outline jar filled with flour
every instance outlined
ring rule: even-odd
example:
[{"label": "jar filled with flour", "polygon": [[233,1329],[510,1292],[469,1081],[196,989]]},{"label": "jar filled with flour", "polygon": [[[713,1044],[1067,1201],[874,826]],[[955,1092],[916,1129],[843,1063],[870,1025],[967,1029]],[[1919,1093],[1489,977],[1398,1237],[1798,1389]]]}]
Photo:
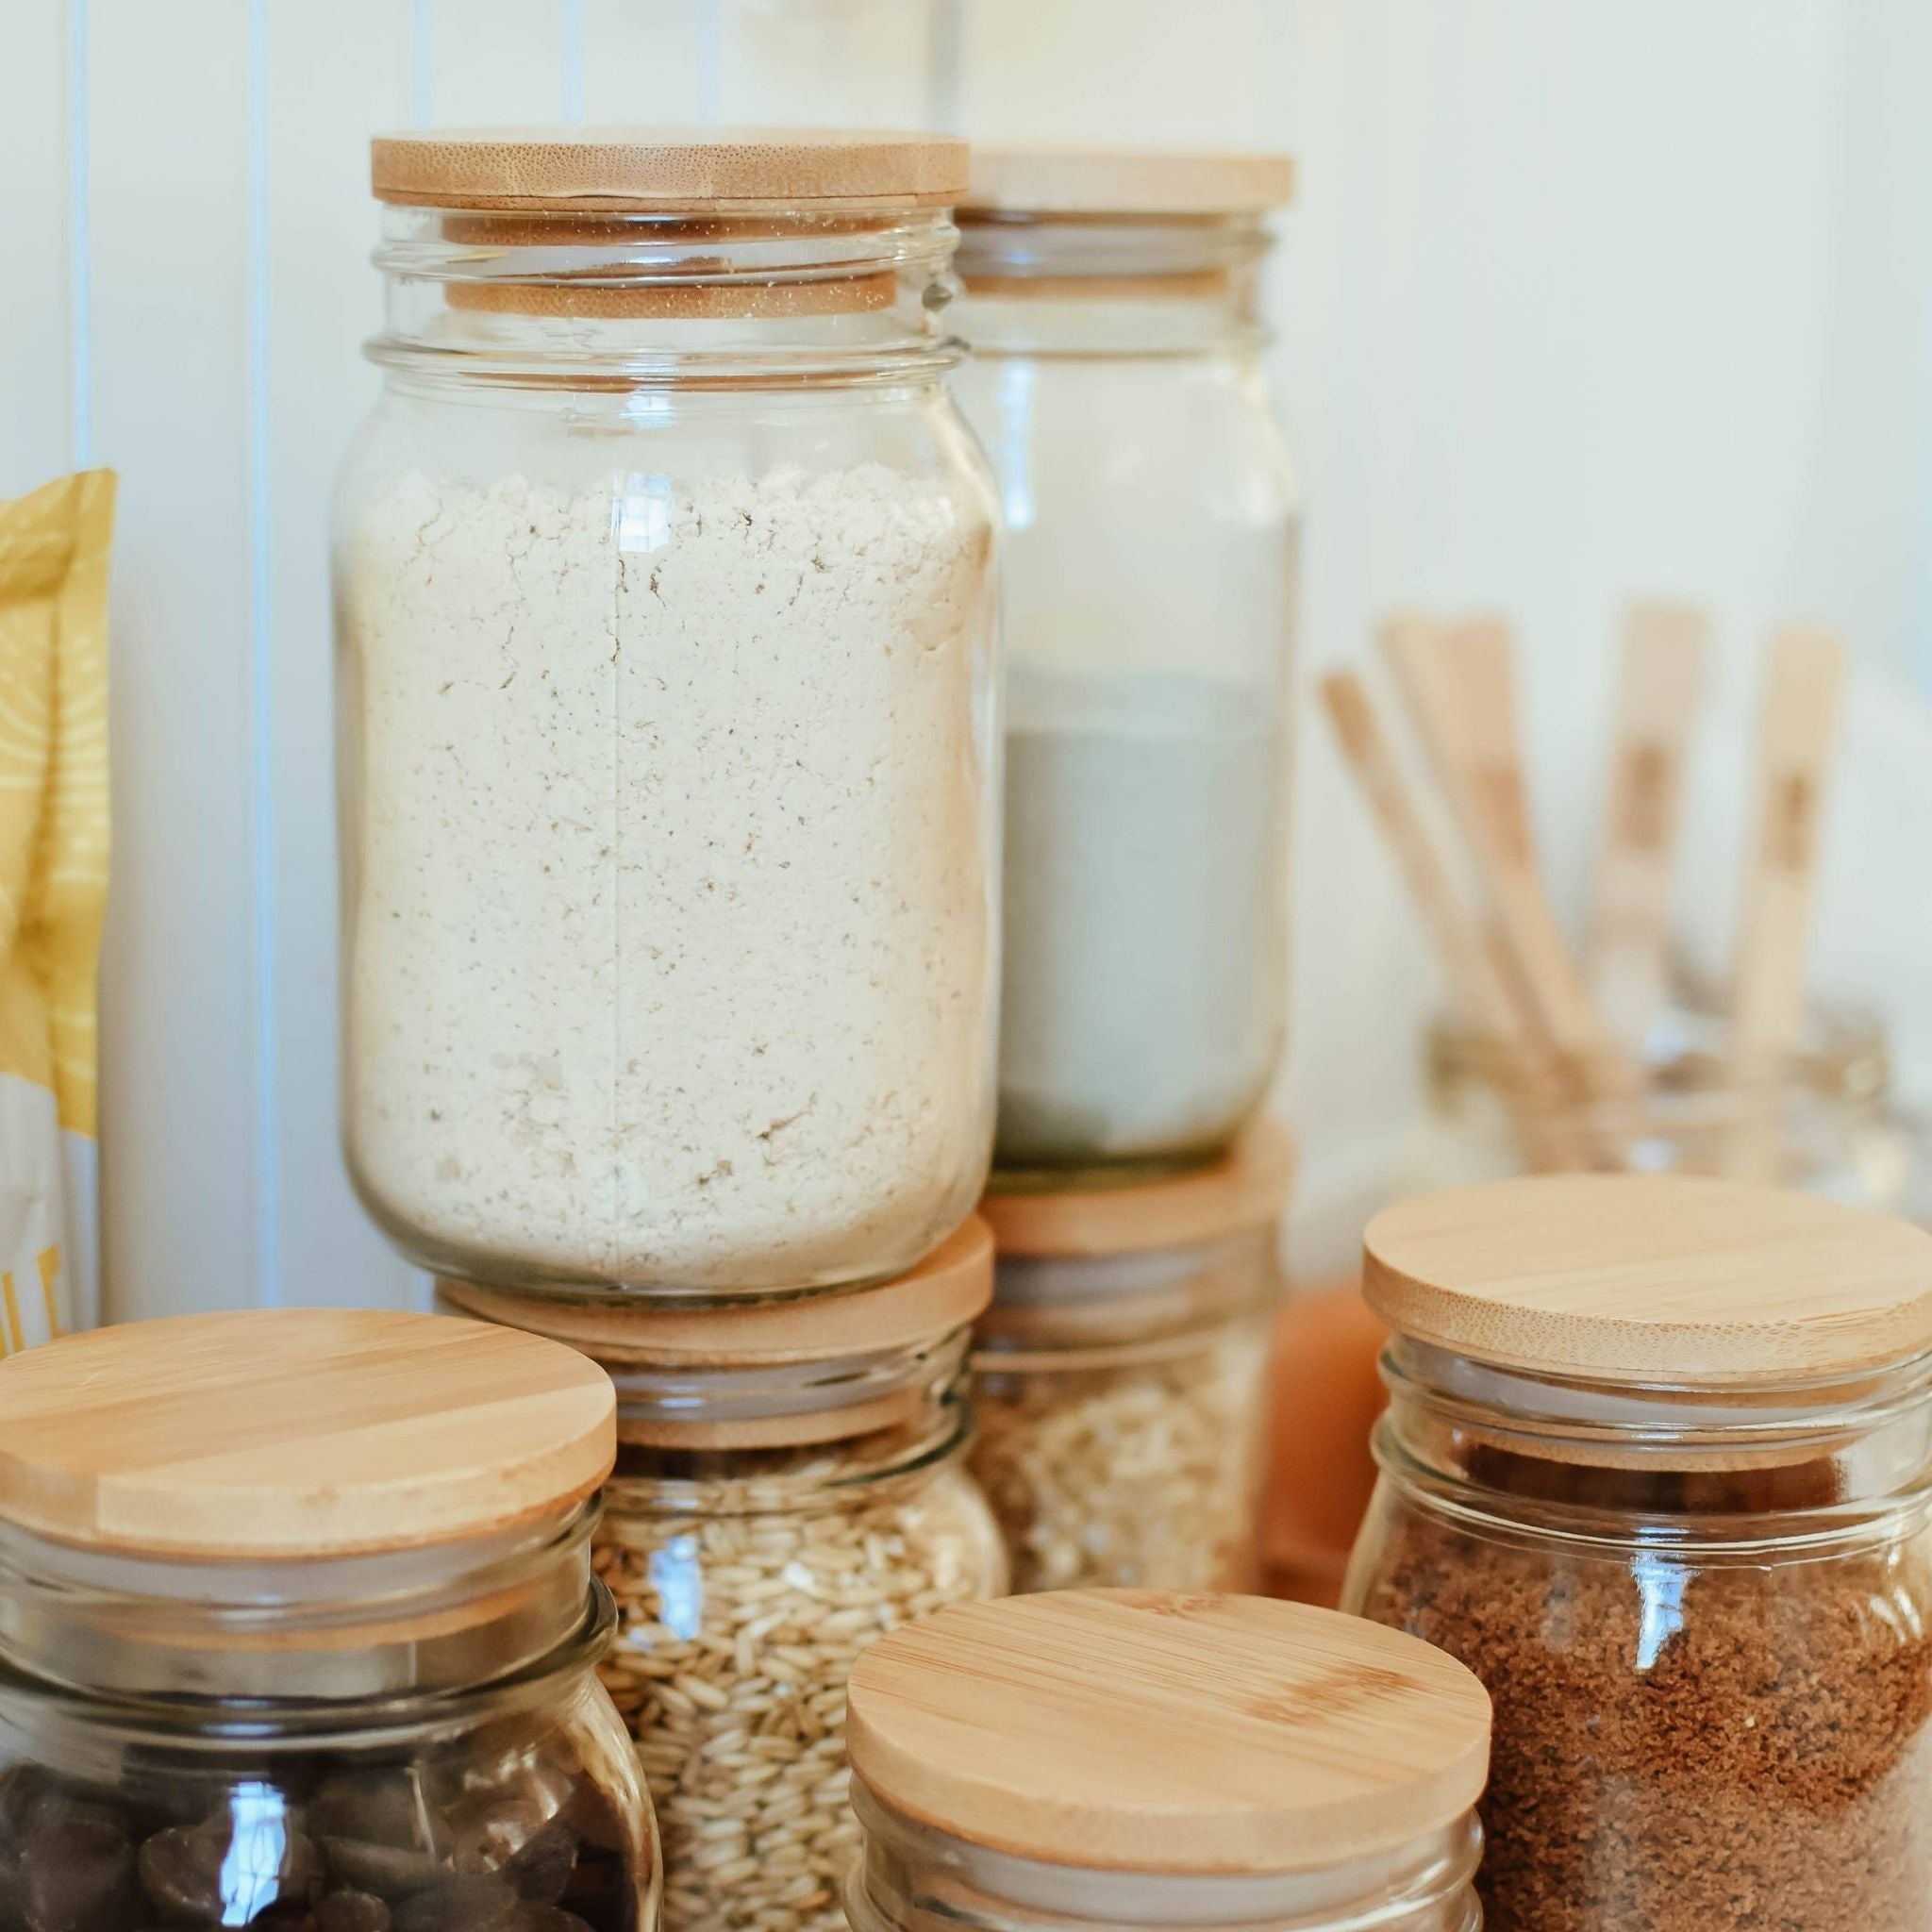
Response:
[{"label": "jar filled with flour", "polygon": [[987,1173],[992,1122],[999,727],[991,592],[996,495],[944,380],[958,353],[941,324],[964,144],[934,136],[581,130],[404,136],[374,143],[388,314],[370,352],[386,372],[383,396],[349,456],[337,498],[345,1149],[363,1204],[406,1255],[446,1277],[539,1291],[715,1295],[805,1291],[891,1277],[925,1256],[969,1214]]},{"label": "jar filled with flour", "polygon": [[1292,168],[1280,157],[1057,151],[976,153],[958,259],[967,294],[955,318],[974,353],[955,385],[999,473],[1008,534],[1004,558],[1008,687],[1003,1005],[996,1165],[1013,1176],[1194,1165],[1224,1148],[1261,1104],[1284,1046],[1286,721],[1299,491],[1262,386],[1256,284],[1268,240],[1262,216],[1289,197]]}]

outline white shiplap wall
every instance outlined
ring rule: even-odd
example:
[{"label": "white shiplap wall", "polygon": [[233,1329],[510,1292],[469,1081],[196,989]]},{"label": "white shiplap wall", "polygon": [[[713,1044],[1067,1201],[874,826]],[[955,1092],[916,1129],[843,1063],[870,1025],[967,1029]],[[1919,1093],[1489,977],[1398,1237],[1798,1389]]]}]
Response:
[{"label": "white shiplap wall", "polygon": [[[260,1301],[406,1300],[416,1289],[356,1212],[335,1150],[333,856],[325,518],[334,462],[374,384],[357,348],[378,314],[364,143],[388,125],[557,119],[953,120],[982,135],[1285,142],[1303,156],[1305,189],[1279,262],[1280,386],[1309,485],[1307,627],[1313,658],[1355,649],[1373,610],[1398,597],[1508,603],[1531,634],[1538,768],[1554,851],[1581,853],[1591,805],[1581,761],[1613,605],[1631,587],[1705,596],[1747,634],[1775,610],[1845,623],[1875,662],[1917,674],[1932,625],[1932,135],[1916,96],[1932,61],[1932,8],[1905,0],[10,0],[0,63],[0,496],[83,461],[124,473],[114,612],[117,861],[104,988],[106,1258],[111,1306],[122,1315]],[[1411,1091],[1402,1017],[1429,997],[1429,973],[1377,854],[1320,745],[1309,746],[1302,808],[1304,921],[1295,1092],[1317,1194],[1346,1203],[1375,1174]]]}]

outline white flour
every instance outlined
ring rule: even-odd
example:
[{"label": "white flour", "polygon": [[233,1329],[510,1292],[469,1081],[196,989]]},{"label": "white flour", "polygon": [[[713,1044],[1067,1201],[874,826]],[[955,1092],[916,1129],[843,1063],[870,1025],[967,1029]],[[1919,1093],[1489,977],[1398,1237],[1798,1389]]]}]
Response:
[{"label": "white flour", "polygon": [[984,772],[973,733],[991,714],[975,653],[984,626],[989,531],[938,484],[869,464],[812,475],[794,467],[682,484],[657,475],[616,475],[576,494],[518,476],[481,486],[406,475],[367,503],[345,538],[339,591],[350,660],[343,724],[359,743],[359,826],[352,818],[345,1111],[352,1163],[371,1210],[420,1257],[460,1273],[736,1291],[838,1281],[908,1266],[971,1210],[987,1158],[992,991]]}]

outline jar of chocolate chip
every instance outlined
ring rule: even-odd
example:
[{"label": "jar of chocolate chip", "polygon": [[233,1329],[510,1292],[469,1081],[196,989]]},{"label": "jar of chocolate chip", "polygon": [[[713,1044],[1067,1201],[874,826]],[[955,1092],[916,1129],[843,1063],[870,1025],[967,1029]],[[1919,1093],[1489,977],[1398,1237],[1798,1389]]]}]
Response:
[{"label": "jar of chocolate chip", "polygon": [[1342,1607],[1440,1644],[1481,1677],[1495,1700],[1493,1775],[1482,1810],[1490,1846],[1479,1883],[1491,1932],[1920,1932],[1932,1906],[1932,1234],[1817,1197],[1693,1177],[1596,1174],[1521,1178],[1418,1197],[1382,1213],[1366,1231],[1365,1291],[1395,1332],[1383,1362],[1392,1402],[1378,1429],[1379,1488],[1352,1564]]},{"label": "jar of chocolate chip", "polygon": [[515,1298],[446,1282],[446,1303],[571,1341],[608,1368],[619,1390],[618,1457],[596,1538],[595,1567],[615,1598],[619,1626],[602,1674],[635,1743],[665,1834],[665,1932],[838,1932],[840,1885],[858,1839],[846,1790],[845,1688],[855,1658],[877,1639],[944,1606],[1002,1591],[1008,1572],[997,1526],[965,1465],[973,1418],[965,1391],[971,1328],[991,1293],[991,1239],[975,1219],[910,1274],[879,1287],[801,1300],[639,1306]]},{"label": "jar of chocolate chip", "polygon": [[574,1352],[532,1337],[427,1316],[366,1311],[255,1310],[139,1324],[70,1337],[0,1364],[0,1925],[8,1932],[118,1932],[248,1926],[281,1932],[655,1932],[659,1885],[655,1828],[628,1740],[594,1670],[614,1621],[608,1593],[590,1574],[592,1492],[611,1462],[613,1402],[607,1377]]},{"label": "jar of chocolate chip", "polygon": [[1278,1225],[1293,1173],[1293,1140],[1279,1124],[1263,1120],[1224,1158],[1191,1174],[1085,1191],[994,1193],[982,1206],[998,1251],[994,1302],[977,1325],[974,1396],[979,1424],[972,1463],[1007,1537],[1015,1591],[1092,1587],[1181,1590],[1253,1588],[1266,1442],[1272,1328],[1282,1288]]},{"label": "jar of chocolate chip", "polygon": [[1473,1807],[1485,1777],[1491,1706],[1469,1670],[1415,1640],[1329,1610],[1241,1596],[1101,1591],[1043,1593],[947,1610],[873,1647],[853,1671],[848,1724],[855,1802],[865,1840],[846,1890],[852,1932],[1475,1932],[1482,1918],[1470,1884],[1481,1840]]}]

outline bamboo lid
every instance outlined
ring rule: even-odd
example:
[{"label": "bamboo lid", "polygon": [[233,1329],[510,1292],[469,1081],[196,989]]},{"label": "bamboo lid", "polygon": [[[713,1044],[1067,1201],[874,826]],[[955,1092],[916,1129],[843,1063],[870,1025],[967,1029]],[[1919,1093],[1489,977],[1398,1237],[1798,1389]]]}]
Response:
[{"label": "bamboo lid", "polygon": [[1498,1366],[1644,1385],[1749,1384],[1867,1371],[1932,1349],[1932,1235],[1899,1221],[1800,1193],[1682,1175],[1541,1175],[1437,1192],[1395,1205],[1374,1219],[1365,1233],[1364,1291],[1372,1307],[1406,1336]]},{"label": "bamboo lid", "polygon": [[594,209],[635,212],[808,210],[867,207],[942,207],[957,201],[967,181],[967,144],[958,138],[918,133],[788,128],[536,127],[439,130],[380,136],[372,141],[372,189],[377,200],[418,207]]},{"label": "bamboo lid", "polygon": [[613,1367],[632,1365],[733,1368],[801,1363],[905,1348],[948,1334],[972,1323],[991,1302],[993,1243],[984,1222],[973,1216],[913,1270],[878,1286],[774,1300],[721,1302],[695,1307],[571,1301],[512,1295],[446,1279],[439,1285],[443,1300],[487,1321],[561,1341]]},{"label": "bamboo lid", "polygon": [[991,214],[1050,214],[1206,216],[1266,212],[1288,204],[1293,197],[1295,176],[1292,158],[1278,153],[1144,149],[1091,149],[1047,146],[1006,146],[973,150],[970,186],[959,207],[962,218]]},{"label": "bamboo lid", "polygon": [[889,1635],[861,1654],[851,1675],[845,1735],[854,1774],[891,1809],[959,1839],[1024,1857],[1107,1870],[1187,1874],[1292,1873],[1394,1849],[1451,1824],[1473,1807],[1486,1780],[1491,1703],[1476,1677],[1444,1654],[1399,1631],[1307,1606],[1245,1597],[1107,1591],[1046,1593],[951,1608]]},{"label": "bamboo lid", "polygon": [[1274,1224],[1284,1211],[1293,1182],[1296,1151],[1293,1134],[1279,1121],[1265,1117],[1250,1128],[1224,1158],[1201,1169],[1143,1183],[1064,1192],[989,1193],[980,1208],[1000,1255],[1030,1257],[1110,1256],[1137,1251],[1186,1247]]},{"label": "bamboo lid", "polygon": [[459,1541],[569,1506],[599,1486],[614,1459],[614,1395],[607,1375],[575,1352],[527,1335],[430,1316],[362,1310],[274,1309],[178,1317],[77,1334],[0,1362],[0,1519],[58,1541],[140,1556],[223,1559],[330,1557]]}]

